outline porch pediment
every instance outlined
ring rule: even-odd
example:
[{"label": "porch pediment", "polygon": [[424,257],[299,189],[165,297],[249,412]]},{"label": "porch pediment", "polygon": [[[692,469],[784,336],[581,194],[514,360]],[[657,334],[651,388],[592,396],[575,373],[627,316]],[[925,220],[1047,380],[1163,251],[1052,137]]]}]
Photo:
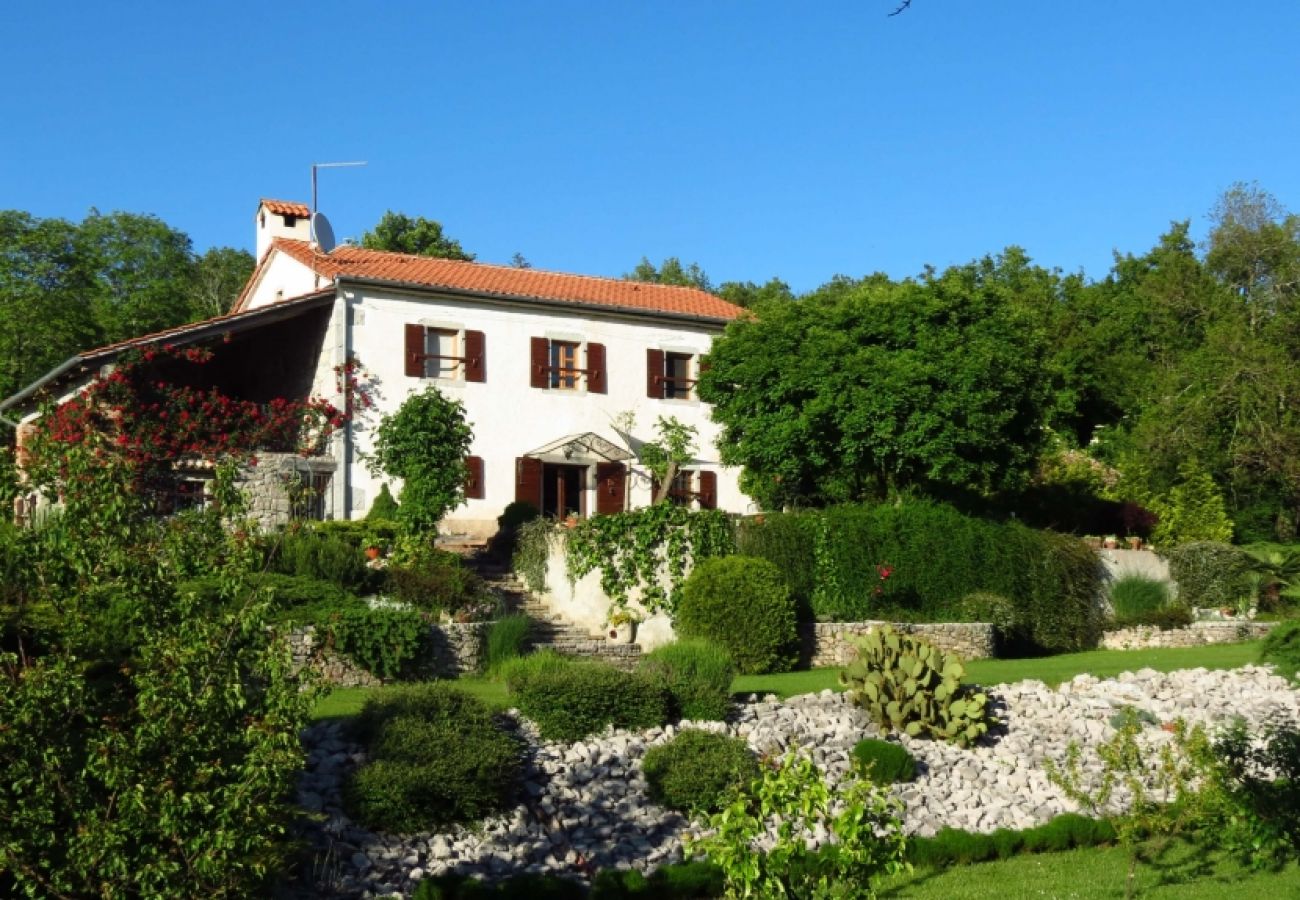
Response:
[{"label": "porch pediment", "polygon": [[634,458],[633,454],[593,432],[589,432],[560,438],[524,454],[525,457],[552,461],[560,459],[581,462],[601,461],[610,462],[626,462]]}]

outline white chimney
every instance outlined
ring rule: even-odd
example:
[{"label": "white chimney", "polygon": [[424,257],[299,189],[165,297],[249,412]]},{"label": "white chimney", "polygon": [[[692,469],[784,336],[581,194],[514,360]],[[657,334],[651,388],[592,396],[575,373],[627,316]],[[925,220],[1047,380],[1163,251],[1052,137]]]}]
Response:
[{"label": "white chimney", "polygon": [[265,198],[260,201],[255,218],[256,248],[256,259],[260,262],[270,248],[273,238],[284,238],[305,241],[310,241],[310,209],[306,204]]}]

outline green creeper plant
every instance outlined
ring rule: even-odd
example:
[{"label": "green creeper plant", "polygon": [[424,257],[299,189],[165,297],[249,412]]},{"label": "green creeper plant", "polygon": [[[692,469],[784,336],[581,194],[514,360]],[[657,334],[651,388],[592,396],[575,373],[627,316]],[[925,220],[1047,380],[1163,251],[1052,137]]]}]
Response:
[{"label": "green creeper plant", "polygon": [[[726,897],[774,900],[795,897],[822,900],[876,897],[875,882],[911,868],[904,858],[907,841],[902,831],[899,802],[868,781],[848,781],[832,791],[810,758],[793,749],[779,760],[767,760],[761,776],[744,789],[735,789],[721,811],[708,817],[706,823],[713,833],[685,845],[688,855],[705,857],[723,872]],[[820,827],[827,832],[832,841],[818,850],[809,847],[806,838]]]},{"label": "green creeper plant", "polygon": [[939,650],[927,642],[909,635],[899,633],[889,626],[880,626],[855,641],[858,657],[840,673],[840,681],[846,688],[851,701],[865,710],[881,727],[891,731],[902,731],[911,736],[937,737],[966,746],[980,737],[997,721],[990,712],[988,694],[961,686],[966,671],[959,657]]}]

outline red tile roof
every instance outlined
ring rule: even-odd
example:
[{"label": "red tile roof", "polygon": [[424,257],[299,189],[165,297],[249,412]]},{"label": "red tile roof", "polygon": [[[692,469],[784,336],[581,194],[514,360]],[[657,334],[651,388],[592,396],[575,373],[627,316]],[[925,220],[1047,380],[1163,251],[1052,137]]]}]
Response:
[{"label": "red tile roof", "polygon": [[293,216],[301,218],[309,218],[311,214],[309,207],[303,203],[262,198],[259,203],[273,214]]},{"label": "red tile roof", "polygon": [[743,315],[744,309],[698,288],[645,283],[609,278],[577,275],[363,249],[344,245],[325,256],[307,242],[278,238],[271,245],[329,279],[345,278],[389,282],[507,297],[609,307],[729,321]]}]

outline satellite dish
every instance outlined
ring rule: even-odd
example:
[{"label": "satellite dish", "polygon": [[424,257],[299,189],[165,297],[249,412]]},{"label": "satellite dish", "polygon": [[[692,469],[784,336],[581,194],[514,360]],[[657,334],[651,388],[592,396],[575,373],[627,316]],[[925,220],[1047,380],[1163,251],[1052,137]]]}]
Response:
[{"label": "satellite dish", "polygon": [[335,248],[336,244],[335,236],[332,227],[324,214],[316,211],[311,217],[311,240],[324,253],[328,254]]}]

